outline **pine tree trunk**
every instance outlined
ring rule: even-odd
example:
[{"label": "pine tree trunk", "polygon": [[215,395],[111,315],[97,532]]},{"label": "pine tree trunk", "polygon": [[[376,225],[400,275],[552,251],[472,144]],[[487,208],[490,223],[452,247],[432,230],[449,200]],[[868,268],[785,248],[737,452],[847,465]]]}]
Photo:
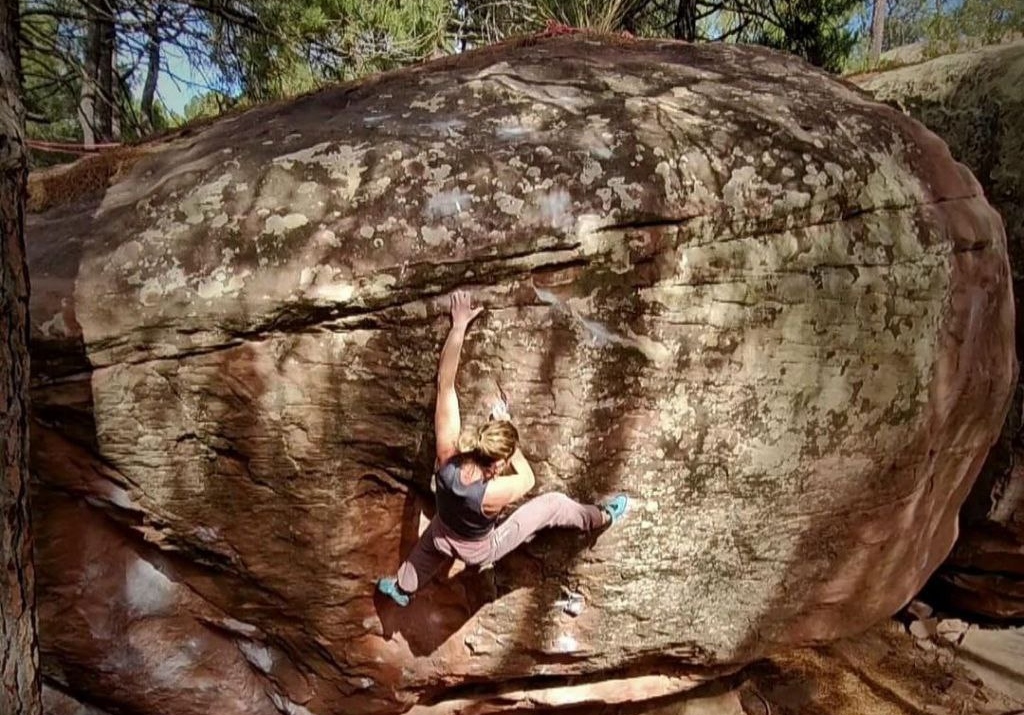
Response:
[{"label": "pine tree trunk", "polygon": [[696,0],[678,0],[676,15],[673,25],[674,35],[675,38],[692,42],[696,41],[697,37],[696,27],[697,15],[697,5]]},{"label": "pine tree trunk", "polygon": [[117,9],[114,0],[99,0],[88,6],[88,23],[82,84],[79,106],[79,119],[83,132],[83,143],[87,146],[113,139],[113,102],[115,95],[115,74],[114,69],[116,37],[115,21]]},{"label": "pine tree trunk", "polygon": [[141,99],[141,108],[147,131],[152,132],[155,127],[155,119],[154,100],[160,68],[161,46],[161,41],[159,33],[159,28],[164,12],[164,3],[158,3],[152,20],[147,27],[148,40],[147,49],[147,73]]},{"label": "pine tree trunk", "polygon": [[78,117],[83,136],[83,144],[89,148],[96,143],[96,112],[97,79],[99,56],[99,30],[97,14],[95,9],[91,4],[87,12],[88,16],[82,72],[82,77],[78,110]]},{"label": "pine tree trunk", "polygon": [[23,234],[27,158],[23,141],[23,108],[21,103],[18,50],[18,2],[0,2],[0,713],[7,715],[38,715],[41,711],[39,683],[28,495],[27,440],[28,359],[27,344],[28,279]]},{"label": "pine tree trunk", "polygon": [[96,121],[97,137],[99,141],[108,142],[114,139],[113,121],[114,117],[113,107],[117,89],[115,79],[114,65],[115,57],[115,26],[114,21],[116,10],[113,0],[102,0],[98,3],[101,9],[98,27],[98,45]]},{"label": "pine tree trunk", "polygon": [[874,0],[871,34],[871,44],[869,56],[870,64],[875,67],[878,64],[883,47],[885,25],[887,6],[886,4],[887,0]]}]

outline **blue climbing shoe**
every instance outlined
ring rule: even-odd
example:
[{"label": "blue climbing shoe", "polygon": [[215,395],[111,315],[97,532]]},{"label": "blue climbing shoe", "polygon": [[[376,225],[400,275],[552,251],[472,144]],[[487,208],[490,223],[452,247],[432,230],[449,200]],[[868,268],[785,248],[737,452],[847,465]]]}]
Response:
[{"label": "blue climbing shoe", "polygon": [[393,577],[380,578],[377,583],[377,590],[390,598],[401,607],[407,606],[410,601],[409,595],[402,592],[397,583],[397,579]]},{"label": "blue climbing shoe", "polygon": [[623,494],[618,494],[613,497],[601,503],[600,508],[610,517],[610,524],[616,523],[625,513],[628,507],[629,499],[627,495]]}]

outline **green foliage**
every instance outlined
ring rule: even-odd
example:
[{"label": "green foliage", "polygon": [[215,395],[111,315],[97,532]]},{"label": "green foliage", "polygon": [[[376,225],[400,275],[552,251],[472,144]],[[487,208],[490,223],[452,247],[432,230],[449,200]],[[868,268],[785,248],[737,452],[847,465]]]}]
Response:
[{"label": "green foliage", "polygon": [[[866,0],[700,0],[696,4],[698,38],[708,40],[754,42],[797,53],[813,63],[834,71],[839,69],[856,42],[856,35],[846,27],[854,12]],[[627,29],[637,35],[670,38],[681,0],[659,2],[655,0],[509,0],[494,2],[468,0],[465,4],[470,36],[488,41],[542,28],[549,21],[607,32]]]},{"label": "green foliage", "polygon": [[627,19],[636,14],[648,4],[642,0],[536,0],[526,6],[526,17],[531,29],[543,29],[550,21],[573,27],[584,28],[599,32],[615,32],[625,29]]},{"label": "green foliage", "polygon": [[81,134],[77,119],[78,96],[80,79],[75,62],[75,40],[66,24],[54,17],[31,13],[23,16],[21,25],[22,41],[21,45],[24,101],[29,120],[26,125],[27,136],[34,139],[49,140],[80,139]]},{"label": "green foliage", "polygon": [[449,27],[452,17],[452,4],[447,0],[317,0],[306,3],[295,3],[290,0],[261,0],[249,6],[258,23],[255,29],[237,28],[222,18],[213,18],[214,46],[213,61],[222,74],[236,77],[241,94],[255,102],[311,90],[326,80],[348,79],[418,61],[436,52],[450,51],[452,43]]},{"label": "green foliage", "polygon": [[304,59],[301,38],[315,35],[321,25],[323,19],[318,6],[279,0],[257,0],[249,4],[248,11],[241,22],[234,14],[206,13],[202,19],[209,27],[209,61],[223,80],[218,88],[225,94],[232,92],[243,94],[255,101],[261,101],[285,95],[288,80],[293,78]]},{"label": "green foliage", "polygon": [[[315,0],[300,3],[289,0],[137,0],[121,4],[115,20],[119,85],[110,93],[119,110],[123,139],[136,138],[143,129],[159,130],[177,121],[157,100],[153,128],[143,119],[139,100],[148,64],[153,18],[161,18],[155,31],[163,48],[159,72],[181,75],[184,69],[168,65],[167,46],[177,48],[175,56],[187,58],[191,76],[203,76],[208,90],[185,114],[200,117],[239,103],[252,103],[307,92],[330,80],[347,79],[407,64],[454,48],[453,5],[449,0]],[[78,110],[86,65],[85,47],[94,0],[20,0],[24,16],[21,38],[27,105],[35,122],[29,123],[30,136],[79,142],[83,136]]]},{"label": "green foliage", "polygon": [[338,74],[346,78],[352,78],[375,72],[383,71],[424,59],[436,53],[449,53],[453,48],[453,39],[449,30],[453,17],[453,4],[448,0],[379,0],[373,3],[362,0],[321,0],[328,22],[328,38],[339,50],[344,62]]},{"label": "green foliage", "polygon": [[[763,9],[748,8],[760,22],[751,23],[753,29],[739,36],[755,43],[798,54],[813,64],[834,72],[840,71],[858,40],[856,34],[848,28],[850,20],[862,0],[769,0]],[[745,13],[739,12],[740,18]]]},{"label": "green foliage", "polygon": [[929,22],[935,7],[933,0],[889,0],[884,36],[883,49],[887,49],[906,45],[924,40],[927,36]]},{"label": "green foliage", "polygon": [[189,122],[199,119],[215,117],[240,104],[240,101],[214,91],[210,91],[197,95],[187,102],[184,108],[184,121]]},{"label": "green foliage", "polygon": [[930,44],[929,53],[933,55],[955,50],[966,45],[995,43],[1024,32],[1024,0],[963,0],[948,13],[935,13],[927,23],[926,35]]},{"label": "green foliage", "polygon": [[653,12],[660,12],[662,7],[649,0],[461,0],[457,5],[457,14],[462,20],[459,30],[460,37],[469,46],[484,44],[543,30],[551,22],[571,27],[610,33],[625,30],[636,32],[638,18],[641,23]]},{"label": "green foliage", "polygon": [[868,34],[866,30],[870,22],[870,4],[866,3],[858,14],[857,24],[865,28],[845,67],[847,73],[889,67],[987,44],[998,43],[1024,35],[1024,0],[888,0],[883,50],[887,51],[911,45],[915,46],[888,58],[884,57],[877,67],[870,67],[867,56]]},{"label": "green foliage", "polygon": [[[161,99],[156,99],[154,103],[154,124],[147,130],[157,134],[179,126],[183,122],[183,117],[177,115],[168,108]],[[122,135],[124,140],[131,141],[144,139],[145,135],[142,131],[142,122],[132,122],[127,125]],[[141,118],[142,114],[141,102],[139,97],[130,98],[131,113],[136,117]]]},{"label": "green foliage", "polygon": [[[153,128],[143,121],[139,97],[148,67],[147,49],[156,35],[163,48],[160,72],[182,74],[182,67],[169,65],[167,47],[177,48],[172,56],[187,58],[190,76],[203,76],[204,89],[185,107],[184,120],[216,115],[232,107],[308,92],[329,81],[346,80],[544,28],[550,22],[605,32],[627,30],[639,36],[666,37],[693,30],[682,19],[697,17],[696,37],[702,41],[755,42],[800,55],[815,64],[836,72],[845,64],[866,62],[864,48],[873,0],[306,0],[135,0],[120,3],[116,21],[118,86],[111,93],[120,110],[122,136],[129,139],[173,126],[179,121],[156,98]],[[75,140],[83,137],[78,116],[89,15],[97,8],[96,0],[20,0],[23,14],[21,37],[29,136],[44,139]],[[1024,0],[888,0],[885,48],[927,39],[930,53],[955,49],[968,41],[993,42],[1024,31]]]}]

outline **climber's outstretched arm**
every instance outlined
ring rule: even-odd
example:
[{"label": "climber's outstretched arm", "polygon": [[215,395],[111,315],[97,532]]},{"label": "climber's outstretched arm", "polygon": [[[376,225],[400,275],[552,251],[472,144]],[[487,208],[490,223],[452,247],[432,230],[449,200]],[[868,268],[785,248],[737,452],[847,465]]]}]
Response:
[{"label": "climber's outstretched arm", "polygon": [[527,494],[535,486],[535,477],[532,469],[521,450],[517,447],[509,462],[514,473],[497,477],[490,481],[486,488],[482,502],[483,512],[491,516],[497,515],[504,507],[517,501]]},{"label": "climber's outstretched arm", "polygon": [[446,462],[457,453],[461,422],[459,404],[455,388],[455,382],[461,351],[468,325],[484,309],[481,307],[473,308],[469,294],[464,291],[456,291],[451,298],[451,309],[452,325],[440,355],[437,379],[437,397],[435,411],[436,459],[438,466]]}]

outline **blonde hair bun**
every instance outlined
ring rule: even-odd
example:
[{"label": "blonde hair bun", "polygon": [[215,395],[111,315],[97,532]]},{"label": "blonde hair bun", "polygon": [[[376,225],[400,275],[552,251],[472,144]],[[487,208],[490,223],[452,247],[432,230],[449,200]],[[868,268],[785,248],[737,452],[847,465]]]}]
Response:
[{"label": "blonde hair bun", "polygon": [[472,431],[463,432],[459,440],[459,451],[463,453],[470,453],[484,462],[494,462],[504,459],[509,459],[515,451],[518,444],[518,433],[515,427],[508,421],[488,421]]}]

